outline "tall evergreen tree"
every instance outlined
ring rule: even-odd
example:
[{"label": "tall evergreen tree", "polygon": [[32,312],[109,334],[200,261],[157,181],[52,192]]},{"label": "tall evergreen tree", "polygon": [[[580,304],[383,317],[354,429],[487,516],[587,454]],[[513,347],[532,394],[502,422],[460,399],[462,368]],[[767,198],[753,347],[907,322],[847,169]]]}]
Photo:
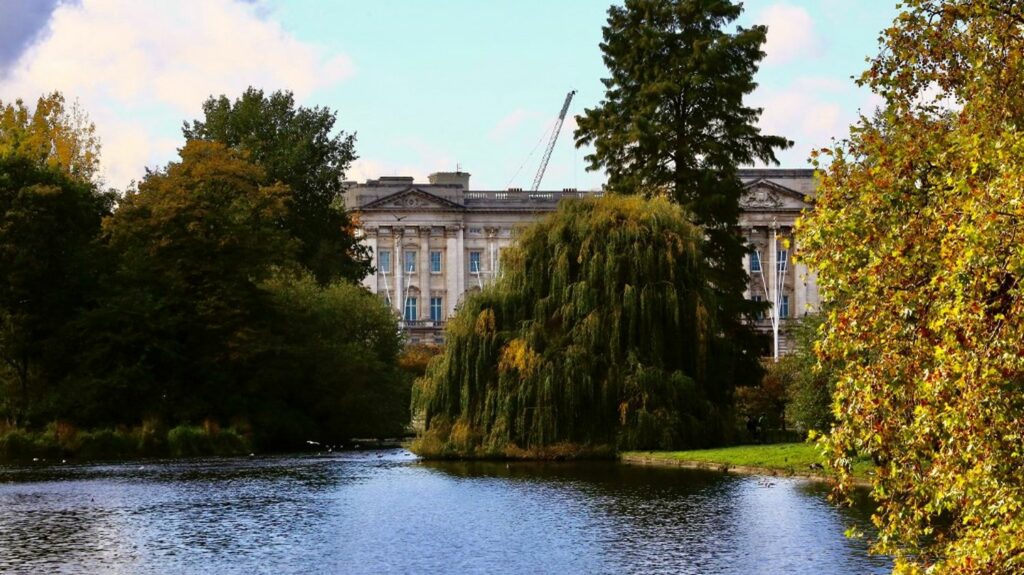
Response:
[{"label": "tall evergreen tree", "polygon": [[702,248],[709,280],[714,284],[721,328],[754,359],[752,334],[741,322],[743,316],[757,310],[743,298],[748,279],[741,262],[747,246],[737,229],[742,184],[738,176],[738,166],[759,162],[778,164],[774,151],[790,147],[793,143],[780,136],[763,135],[756,124],[762,110],[745,106],[743,98],[757,87],[754,81],[767,31],[766,26],[738,27],[733,34],[723,29],[742,13],[742,5],[726,0],[626,0],[623,6],[611,6],[601,45],[610,77],[603,80],[607,90],[604,101],[577,119],[576,146],[594,144],[595,152],[587,156],[589,170],[606,169],[610,191],[625,193],[638,189],[669,196],[689,210],[693,222],[703,227],[706,239]]},{"label": "tall evergreen tree", "polygon": [[216,141],[248,153],[249,159],[265,171],[270,181],[286,184],[291,191],[286,224],[292,236],[300,242],[298,258],[322,284],[341,278],[358,281],[370,270],[368,254],[355,240],[353,227],[340,203],[345,170],[355,158],[353,135],[342,132],[333,133],[336,114],[327,108],[296,107],[292,93],[279,91],[266,95],[260,90],[251,87],[232,103],[226,96],[210,98],[203,104],[204,118],[182,126],[185,138]]}]

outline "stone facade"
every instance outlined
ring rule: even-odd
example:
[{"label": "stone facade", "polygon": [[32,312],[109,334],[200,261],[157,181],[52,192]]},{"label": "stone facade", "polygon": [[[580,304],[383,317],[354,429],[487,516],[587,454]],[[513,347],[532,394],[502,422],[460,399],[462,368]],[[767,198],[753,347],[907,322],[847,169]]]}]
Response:
[{"label": "stone facade", "polygon": [[[428,183],[415,183],[411,177],[386,177],[348,185],[344,201],[359,222],[363,243],[369,247],[377,273],[364,279],[364,287],[386,299],[397,313],[411,341],[440,342],[445,319],[453,313],[465,293],[480,289],[500,274],[502,250],[510,246],[519,230],[544,214],[553,211],[561,199],[587,197],[601,193],[572,190],[532,192],[515,189],[499,191],[471,191],[467,172],[431,174]],[[769,247],[773,228],[781,251],[784,239],[788,239],[790,248],[782,255],[787,262],[795,247],[793,224],[813,191],[812,170],[765,170],[740,171],[747,190],[743,198],[740,226],[754,249],[743,264],[752,277],[747,297],[766,299],[766,288],[777,281],[783,286],[782,322],[817,309],[818,297],[814,276],[798,265],[773,266]],[[768,318],[756,322],[759,329],[772,329]]]}]

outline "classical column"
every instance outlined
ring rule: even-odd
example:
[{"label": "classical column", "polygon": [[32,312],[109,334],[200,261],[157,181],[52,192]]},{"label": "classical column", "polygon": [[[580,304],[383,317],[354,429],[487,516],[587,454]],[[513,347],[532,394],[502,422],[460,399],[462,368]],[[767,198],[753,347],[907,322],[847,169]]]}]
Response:
[{"label": "classical column", "polygon": [[[743,297],[748,300],[751,298],[751,291],[750,284],[756,280],[756,277],[754,273],[750,271],[750,265],[751,259],[749,250],[744,253],[742,264],[744,270],[748,275],[748,280],[743,293]],[[751,228],[746,236],[747,244],[749,247],[753,242],[753,236],[754,230]]]},{"label": "classical column", "polygon": [[458,277],[457,293],[454,295],[456,300],[460,299],[466,290],[465,235],[465,224],[459,226],[457,240],[458,268]]},{"label": "classical column", "polygon": [[[808,271],[806,267],[803,263],[797,263],[794,267],[794,301],[795,307],[793,317],[801,317],[810,311],[807,308],[807,291]],[[791,241],[791,250],[792,254],[797,254],[797,238],[793,235]]]},{"label": "classical column", "polygon": [[444,272],[445,282],[445,299],[446,315],[450,316],[454,314],[455,307],[461,294],[459,287],[459,278],[462,272],[459,257],[460,251],[458,238],[460,231],[460,226],[447,226],[445,230],[446,252],[446,259]]},{"label": "classical column", "polygon": [[485,229],[489,255],[489,273],[487,277],[491,281],[496,280],[497,268],[496,239],[500,228],[490,227]]},{"label": "classical column", "polygon": [[370,292],[376,294],[378,291],[378,279],[380,275],[376,269],[378,266],[378,227],[366,227],[364,230],[365,235],[362,242],[369,247],[371,259],[371,264],[375,270],[374,273],[363,278],[362,283]]},{"label": "classical column", "polygon": [[396,308],[400,316],[404,319],[404,267],[404,254],[402,253],[403,229],[396,227],[393,230],[394,247],[392,258],[395,282],[395,298],[393,304]]},{"label": "classical column", "polygon": [[769,230],[770,238],[768,247],[770,259],[770,265],[768,279],[769,298],[772,304],[771,312],[772,316],[773,344],[773,359],[778,362],[779,354],[779,349],[780,305],[781,301],[780,286],[778,282],[778,226],[777,221],[773,219]]},{"label": "classical column", "polygon": [[418,319],[423,320],[429,319],[430,275],[430,242],[431,226],[421,226],[419,229],[420,249],[419,264],[419,286],[420,294],[417,309]]}]

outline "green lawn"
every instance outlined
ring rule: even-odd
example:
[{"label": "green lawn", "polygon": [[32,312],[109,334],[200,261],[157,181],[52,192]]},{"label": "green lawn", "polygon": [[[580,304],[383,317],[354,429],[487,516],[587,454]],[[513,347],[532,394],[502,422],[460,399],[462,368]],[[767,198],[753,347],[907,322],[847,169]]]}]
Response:
[{"label": "green lawn", "polygon": [[[701,462],[778,470],[790,473],[824,473],[820,470],[813,470],[811,465],[823,463],[822,458],[814,445],[805,443],[790,443],[788,444],[750,445],[716,449],[666,452],[626,452],[621,454],[622,458],[641,457],[657,460]],[[866,479],[872,466],[870,460],[858,460],[854,466],[854,475]]]}]

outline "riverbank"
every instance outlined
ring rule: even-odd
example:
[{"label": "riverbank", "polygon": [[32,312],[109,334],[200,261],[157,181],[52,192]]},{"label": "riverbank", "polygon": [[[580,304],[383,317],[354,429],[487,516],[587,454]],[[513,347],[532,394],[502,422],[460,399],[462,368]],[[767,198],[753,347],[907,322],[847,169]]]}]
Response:
[{"label": "riverbank", "polygon": [[[815,446],[807,443],[738,446],[717,449],[682,451],[624,452],[620,454],[620,460],[627,464],[703,469],[740,474],[799,477],[820,481],[830,481],[831,477],[824,470],[822,457]],[[854,465],[853,472],[855,483],[867,485],[873,465],[869,460],[857,460]]]},{"label": "riverbank", "polygon": [[251,443],[246,434],[231,427],[222,428],[209,420],[200,425],[181,425],[171,428],[148,422],[136,427],[80,430],[68,423],[54,422],[39,430],[12,428],[0,430],[0,463],[38,462],[74,460],[117,460],[147,458],[244,455],[251,452]]}]

